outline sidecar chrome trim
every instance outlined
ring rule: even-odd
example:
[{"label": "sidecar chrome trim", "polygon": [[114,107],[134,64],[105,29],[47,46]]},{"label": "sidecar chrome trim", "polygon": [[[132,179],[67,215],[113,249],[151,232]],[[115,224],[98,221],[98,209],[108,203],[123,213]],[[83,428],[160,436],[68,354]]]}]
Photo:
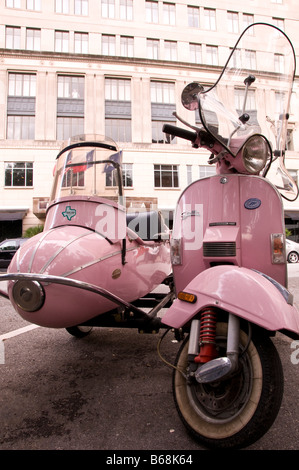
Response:
[{"label": "sidecar chrome trim", "polygon": [[40,274],[24,273],[11,273],[0,275],[0,281],[11,281],[26,280],[37,281],[41,283],[48,283],[61,284],[66,286],[73,287],[89,291],[102,296],[116,304],[122,307],[125,307],[132,311],[138,313],[142,313],[144,316],[144,311],[136,307],[132,304],[124,300],[107,290],[89,283],[74,279],[57,276]]},{"label": "sidecar chrome trim", "polygon": [[[32,268],[33,262],[37,251],[42,241],[51,233],[52,233],[53,228],[51,231],[51,229],[48,231],[44,232],[40,238],[39,239],[32,253],[29,264],[28,268],[28,272],[30,273]],[[18,272],[20,272],[20,267],[19,265],[17,266]]]},{"label": "sidecar chrome trim", "polygon": [[[66,277],[69,276],[86,268],[105,260],[118,255],[122,254],[122,250],[118,250],[105,256],[98,258],[76,268],[61,275]],[[136,249],[138,249],[139,248],[135,246],[126,250],[126,252],[132,251]]]},{"label": "sidecar chrome trim", "polygon": [[84,236],[90,235],[90,232],[86,232],[82,234],[76,237],[75,237],[69,241],[64,245],[60,247],[59,248],[49,259],[39,272],[42,274],[43,274],[48,267],[55,258],[66,248],[74,242],[75,242],[81,238],[86,237]]}]

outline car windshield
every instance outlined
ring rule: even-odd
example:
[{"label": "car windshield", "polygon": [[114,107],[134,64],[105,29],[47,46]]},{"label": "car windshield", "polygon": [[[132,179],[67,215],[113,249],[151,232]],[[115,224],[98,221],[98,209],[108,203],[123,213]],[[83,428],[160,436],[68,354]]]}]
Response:
[{"label": "car windshield", "polygon": [[63,144],[62,148],[57,157],[56,162],[53,186],[50,201],[71,195],[88,196],[98,196],[110,199],[117,199],[122,193],[121,163],[122,155],[114,141],[100,136],[82,135],[73,138]]}]

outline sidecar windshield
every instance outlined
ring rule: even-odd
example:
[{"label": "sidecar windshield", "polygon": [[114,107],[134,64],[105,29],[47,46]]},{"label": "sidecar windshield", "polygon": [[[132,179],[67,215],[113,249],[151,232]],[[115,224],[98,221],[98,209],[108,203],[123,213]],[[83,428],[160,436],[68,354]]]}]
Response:
[{"label": "sidecar windshield", "polygon": [[293,47],[287,36],[275,26],[263,23],[255,23],[246,28],[235,45],[219,78],[213,86],[200,92],[198,96],[199,100],[199,112],[202,123],[209,132],[226,147],[231,154],[235,155],[246,138],[255,133],[261,133],[270,141],[274,151],[281,152],[285,150],[288,112],[295,69],[295,56]]},{"label": "sidecar windshield", "polygon": [[88,196],[98,196],[110,199],[117,200],[118,196],[122,196],[121,159],[122,155],[114,141],[98,136],[93,136],[84,135],[77,136],[64,143],[61,150],[57,156],[54,179],[50,201],[63,197],[71,195]]}]

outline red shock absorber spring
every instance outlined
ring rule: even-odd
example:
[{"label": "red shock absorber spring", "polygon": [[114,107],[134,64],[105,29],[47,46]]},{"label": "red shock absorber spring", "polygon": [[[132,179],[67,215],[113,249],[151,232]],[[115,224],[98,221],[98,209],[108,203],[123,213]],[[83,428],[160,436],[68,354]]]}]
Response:
[{"label": "red shock absorber spring", "polygon": [[217,357],[216,342],[216,322],[217,324],[216,312],[212,309],[208,309],[203,311],[201,315],[200,326],[200,337],[199,339],[200,351],[199,355],[195,358],[195,362],[204,363],[209,361]]}]

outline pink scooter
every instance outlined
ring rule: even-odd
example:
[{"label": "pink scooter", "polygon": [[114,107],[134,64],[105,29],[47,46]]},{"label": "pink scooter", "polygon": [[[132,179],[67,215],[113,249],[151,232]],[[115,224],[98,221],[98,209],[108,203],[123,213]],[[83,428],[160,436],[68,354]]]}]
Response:
[{"label": "pink scooter", "polygon": [[[269,24],[254,24],[247,28],[241,36],[217,82],[207,90],[197,83],[190,83],[182,93],[182,103],[188,110],[198,110],[202,127],[190,130],[165,124],[164,131],[170,136],[177,136],[191,141],[195,148],[202,147],[211,151],[209,163],[216,163],[216,176],[195,181],[185,189],[178,201],[171,243],[174,281],[177,297],[163,317],[163,323],[176,330],[189,332],[178,354],[174,370],[173,388],[176,405],[182,421],[195,438],[208,447],[228,448],[246,446],[260,438],[270,427],[278,414],[283,393],[283,374],[280,359],[270,338],[277,330],[297,340],[299,333],[299,314],[287,289],[287,270],[285,248],[285,230],[281,195],[291,201],[297,198],[297,188],[283,166],[288,108],[295,68],[293,47],[284,33]],[[279,107],[272,121],[263,114],[247,111],[247,101],[252,85],[260,92],[260,97],[279,93]],[[241,67],[239,61],[254,39],[258,41],[257,68],[252,76]],[[243,90],[244,102],[240,110],[236,110],[232,102],[233,88]],[[284,68],[279,74],[274,69],[274,56],[276,52],[283,56]],[[269,121],[274,131],[272,144],[265,127]],[[264,105],[269,114],[275,110],[269,102]],[[262,135],[260,125],[268,136]],[[187,127],[187,122],[177,116]]]},{"label": "pink scooter", "polygon": [[[288,106],[295,69],[293,48],[285,34],[273,26],[257,23],[244,31],[216,84],[206,91],[197,83],[190,84],[182,93],[182,103],[190,110],[198,109],[202,127],[190,130],[165,125],[164,131],[191,141],[194,147],[202,147],[212,152],[209,163],[216,163],[217,175],[193,183],[185,189],[178,202],[171,242],[172,267],[176,298],[172,304],[173,296],[168,230],[157,212],[126,213],[122,197],[120,155],[115,143],[93,138],[71,141],[62,149],[57,158],[53,190],[43,232],[28,241],[15,255],[6,274],[0,275],[0,281],[8,281],[8,292],[1,291],[24,319],[43,326],[63,328],[78,336],[86,334],[85,327],[96,326],[136,327],[149,332],[163,328],[174,329],[176,338],[181,339],[187,333],[174,366],[173,391],[179,415],[186,426],[201,443],[209,447],[239,447],[249,445],[261,437],[273,423],[279,410],[283,392],[283,374],[279,357],[270,338],[277,330],[297,339],[299,335],[299,316],[287,287],[284,222],[282,201],[277,186],[284,197],[295,201],[298,189],[283,166]],[[259,121],[265,124],[266,116],[245,111],[250,86],[268,90],[269,95],[280,92],[279,113],[274,116],[274,108],[269,110],[269,124],[274,130],[274,143],[260,132]],[[254,76],[238,66],[238,60],[254,41],[261,46],[257,56],[261,67]],[[244,90],[244,103],[241,110],[234,109],[231,98],[233,87]],[[285,70],[281,74],[274,71],[274,54],[276,50],[284,59]],[[153,293],[153,289],[162,282],[171,286],[168,294]],[[164,307],[170,307],[162,317],[156,314]],[[215,89],[228,100],[219,101]],[[143,310],[150,304],[150,313]]]}]

